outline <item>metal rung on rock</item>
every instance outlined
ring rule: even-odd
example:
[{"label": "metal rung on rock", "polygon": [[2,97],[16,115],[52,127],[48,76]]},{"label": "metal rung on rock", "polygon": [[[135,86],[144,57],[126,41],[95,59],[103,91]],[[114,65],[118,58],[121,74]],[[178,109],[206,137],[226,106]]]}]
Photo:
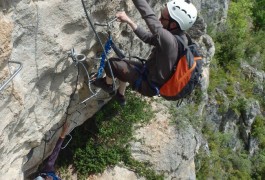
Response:
[{"label": "metal rung on rock", "polygon": [[8,80],[1,85],[0,90],[0,91],[4,89],[7,84],[17,75],[22,68],[23,66],[21,62],[14,61],[10,61],[7,63],[14,63],[19,64],[19,65],[18,69],[14,72]]}]

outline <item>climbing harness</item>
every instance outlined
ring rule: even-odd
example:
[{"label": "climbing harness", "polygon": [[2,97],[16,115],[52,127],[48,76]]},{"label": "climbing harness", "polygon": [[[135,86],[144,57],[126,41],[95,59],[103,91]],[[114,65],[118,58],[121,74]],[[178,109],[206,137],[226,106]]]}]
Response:
[{"label": "climbing harness", "polygon": [[21,62],[15,61],[10,61],[7,63],[12,63],[19,64],[19,66],[13,74],[9,77],[7,81],[3,83],[0,87],[0,91],[4,89],[9,82],[17,75],[22,68],[23,66]]},{"label": "climbing harness", "polygon": [[147,77],[148,73],[148,70],[145,63],[146,63],[146,60],[142,58],[140,58],[136,56],[131,56],[131,58],[134,58],[138,60],[142,63],[143,67],[142,68],[136,67],[135,68],[136,71],[140,74],[139,78],[135,81],[134,86],[134,87],[137,92],[140,87],[142,82],[142,81],[146,81],[151,89],[155,92],[155,95],[159,96],[159,90],[158,86],[157,86],[153,83],[149,81]]}]

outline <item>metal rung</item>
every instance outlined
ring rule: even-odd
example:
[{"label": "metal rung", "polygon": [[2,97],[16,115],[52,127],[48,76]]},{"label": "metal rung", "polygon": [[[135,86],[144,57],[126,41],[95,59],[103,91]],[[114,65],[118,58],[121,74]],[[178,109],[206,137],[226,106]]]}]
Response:
[{"label": "metal rung", "polygon": [[7,81],[2,84],[4,85],[1,85],[0,90],[0,91],[4,89],[7,84],[17,75],[22,68],[23,66],[21,62],[14,61],[10,61],[7,63],[14,63],[19,64],[19,67],[18,68],[13,74]]},{"label": "metal rung", "polygon": [[72,139],[72,137],[69,133],[68,135],[65,135],[70,137],[70,138],[67,142],[62,148],[61,146],[61,149],[65,149]]}]

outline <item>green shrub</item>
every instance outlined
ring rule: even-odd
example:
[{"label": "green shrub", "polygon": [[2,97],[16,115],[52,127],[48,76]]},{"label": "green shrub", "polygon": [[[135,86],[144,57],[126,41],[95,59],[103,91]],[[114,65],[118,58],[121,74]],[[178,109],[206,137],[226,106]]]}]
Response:
[{"label": "green shrub", "polygon": [[229,27],[233,29],[234,36],[235,36],[240,39],[244,39],[248,34],[250,30],[250,27],[252,19],[252,12],[253,2],[250,0],[232,0],[229,5],[228,16],[227,22]]},{"label": "green shrub", "polygon": [[[88,175],[102,172],[109,166],[113,166],[121,162],[123,162],[130,169],[134,169],[136,173],[149,179],[162,179],[163,175],[156,174],[154,170],[152,170],[150,166],[145,163],[134,160],[133,159],[130,152],[130,146],[129,142],[132,140],[133,136],[134,125],[140,123],[146,123],[153,117],[153,113],[150,108],[149,104],[140,98],[137,97],[133,94],[129,93],[127,96],[128,102],[126,106],[122,107],[113,101],[110,102],[97,112],[93,118],[88,120],[82,126],[75,129],[72,134],[73,139],[67,148],[68,152],[64,152],[60,154],[61,165],[69,164],[73,164],[77,172],[80,179],[85,179]],[[64,157],[70,157],[67,161]]]},{"label": "green shrub", "polygon": [[252,175],[253,179],[261,180],[265,179],[265,149],[262,149],[264,150],[260,150],[262,151],[256,154],[255,155],[252,159],[252,165],[253,163],[252,170]]},{"label": "green shrub", "polygon": [[232,108],[235,113],[236,111],[236,113],[239,117],[240,115],[243,111],[245,111],[247,103],[247,100],[245,98],[239,97],[232,102],[231,103],[230,108],[231,106],[231,110]]},{"label": "green shrub", "polygon": [[226,31],[222,33],[218,33],[215,40],[216,47],[216,51],[215,56],[217,60],[219,65],[226,70],[229,66],[234,65],[239,66],[240,60],[242,57],[243,59],[245,43],[243,39],[239,38],[236,36],[237,30],[231,28],[227,28],[227,30]]},{"label": "green shrub", "polygon": [[[233,109],[239,116],[245,108],[247,102],[246,100],[250,98],[261,99],[260,103],[265,109],[264,96],[253,93],[253,90],[256,84],[253,83],[253,79],[247,77],[246,74],[241,73],[240,64],[243,61],[248,61],[249,64],[258,70],[265,70],[265,40],[264,42],[265,32],[261,30],[263,25],[258,24],[256,20],[261,17],[260,22],[264,24],[265,20],[264,16],[264,4],[265,0],[258,0],[254,1],[248,0],[230,0],[227,23],[223,26],[221,31],[215,33],[213,37],[216,48],[215,56],[211,63],[210,70],[210,80],[208,92],[211,97],[216,99],[220,108],[224,113],[228,110],[224,106],[224,98],[222,93],[218,93],[217,88],[222,92],[225,92],[231,103],[229,107]],[[259,142],[259,148],[252,158],[246,151],[244,144],[240,141],[242,148],[234,151],[233,135],[218,132],[218,128],[210,126],[208,121],[203,127],[202,132],[207,140],[209,147],[209,154],[202,150],[196,155],[196,175],[197,179],[265,179],[265,124],[265,120],[263,116],[258,116],[252,127],[251,135],[257,138]],[[260,31],[252,32],[252,19],[254,16],[254,26]]]},{"label": "green shrub", "polygon": [[231,65],[237,65],[240,63],[240,59],[244,57],[244,48],[246,44],[246,39],[249,38],[250,30],[251,13],[252,7],[252,1],[248,0],[239,0],[235,1],[231,1],[229,5],[228,17],[227,22],[223,28],[222,32],[218,32],[214,38],[216,46],[216,57],[219,63],[223,68],[227,68]]},{"label": "green shrub", "polygon": [[252,10],[253,14],[254,26],[255,30],[265,30],[265,10],[264,12],[265,6],[265,0],[254,0],[255,4],[254,2],[253,12]]},{"label": "green shrub", "polygon": [[199,153],[196,157],[196,161],[201,163],[199,168],[197,163],[196,167],[199,169],[196,173],[197,179],[243,179],[251,179],[251,162],[247,154],[243,151],[239,151],[235,152],[232,148],[234,148],[231,146],[233,139],[231,134],[222,133],[210,130],[211,129],[207,128],[208,130],[203,131],[207,137],[209,144],[210,155],[208,155],[201,151]]},{"label": "green shrub", "polygon": [[252,134],[252,136],[257,138],[260,144],[260,148],[265,149],[265,118],[261,116],[257,116],[252,126],[251,136]]},{"label": "green shrub", "polygon": [[77,170],[80,174],[83,174],[102,173],[108,165],[109,166],[114,165],[118,163],[121,159],[121,151],[119,147],[112,147],[110,148],[106,146],[105,147],[101,144],[98,145],[91,141],[86,144],[86,148],[84,149],[78,148],[74,156],[74,164]]},{"label": "green shrub", "polygon": [[[245,59],[246,60],[248,61],[250,65],[258,70],[262,70],[265,71],[265,43],[264,39],[265,35],[265,31],[258,31],[256,32],[252,32],[252,35],[250,39],[248,39],[248,43],[246,44]],[[255,59],[254,61],[251,59]]]},{"label": "green shrub", "polygon": [[224,70],[218,65],[217,65],[216,61],[215,61],[211,63],[210,70],[210,78],[209,76],[210,81],[208,89],[208,92],[211,94],[215,93],[216,88],[224,89],[226,87],[227,81],[225,77],[226,77],[226,74]]}]

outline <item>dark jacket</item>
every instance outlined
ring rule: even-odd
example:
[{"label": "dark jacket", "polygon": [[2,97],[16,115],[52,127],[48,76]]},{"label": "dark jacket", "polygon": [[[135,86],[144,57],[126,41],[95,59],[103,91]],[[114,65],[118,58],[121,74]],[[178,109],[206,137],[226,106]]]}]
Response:
[{"label": "dark jacket", "polygon": [[137,36],[144,42],[154,46],[146,64],[149,71],[148,78],[149,80],[159,86],[163,85],[171,76],[173,74],[174,68],[179,57],[183,50],[183,47],[179,47],[179,45],[174,35],[178,35],[182,37],[187,43],[187,39],[183,31],[179,30],[175,30],[170,32],[168,30],[164,29],[161,23],[148,3],[144,0],[133,0],[133,2],[136,7],[145,21],[150,31],[151,32],[146,32],[142,27],[138,26],[136,30],[134,31]]}]

